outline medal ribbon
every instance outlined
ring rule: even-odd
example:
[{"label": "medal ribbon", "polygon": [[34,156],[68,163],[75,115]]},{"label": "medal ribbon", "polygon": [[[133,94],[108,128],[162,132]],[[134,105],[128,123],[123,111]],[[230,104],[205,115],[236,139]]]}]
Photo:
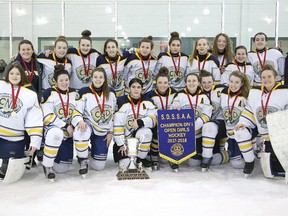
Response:
[{"label": "medal ribbon", "polygon": [[[244,69],[243,73],[246,74],[246,62],[244,62],[244,67],[243,65]],[[236,65],[239,71],[241,71],[239,64],[235,61],[235,65]]]},{"label": "medal ribbon", "polygon": [[[56,63],[57,66],[59,64],[57,60],[55,52],[52,53],[53,58]],[[67,61],[67,60],[64,56],[64,64],[63,62],[64,66],[65,68],[65,65]]]},{"label": "medal ribbon", "polygon": [[241,90],[238,91],[233,102],[232,101],[232,106],[230,110],[230,107],[229,102],[230,98],[230,94],[231,90],[229,88],[228,90],[228,101],[227,99],[228,109],[229,117],[232,118],[232,114],[235,104],[236,101],[241,92]]},{"label": "medal ribbon", "polygon": [[[187,90],[188,89],[184,89],[188,98],[190,105],[190,106],[193,110],[193,104],[191,100],[190,95]],[[198,103],[199,91],[197,91],[196,96],[196,101],[195,110],[197,107]]]},{"label": "medal ribbon", "polygon": [[56,90],[58,94],[62,105],[64,117],[67,118],[69,109],[69,90],[67,90],[67,99],[66,108],[61,94],[61,93],[57,87],[55,87],[55,91]]},{"label": "medal ribbon", "polygon": [[151,57],[149,54],[148,60],[148,64],[147,71],[145,68],[143,59],[141,53],[140,56],[139,54],[142,65],[142,67],[144,74],[146,80],[148,77],[149,69],[150,65],[150,61]]},{"label": "medal ribbon", "polygon": [[28,78],[30,82],[32,82],[34,75],[34,61],[35,60],[31,59],[31,72],[28,68],[26,63],[22,58],[22,62],[28,75]]},{"label": "medal ribbon", "polygon": [[16,97],[14,94],[15,93],[14,90],[14,86],[15,85],[11,84],[12,94],[12,109],[14,110],[15,109],[17,100],[20,92],[21,86],[22,85],[19,85],[16,93]]},{"label": "medal ribbon", "polygon": [[86,77],[87,76],[89,76],[90,66],[90,54],[87,55],[88,61],[88,67],[87,69],[84,57],[79,49],[78,48],[78,53],[79,53],[82,59],[83,64]]},{"label": "medal ribbon", "polygon": [[117,60],[116,62],[115,60],[115,70],[113,70],[113,66],[110,60],[108,60],[110,59],[106,57],[106,61],[109,63],[113,78],[115,81],[117,78],[117,66],[120,59],[120,55]]},{"label": "medal ribbon", "polygon": [[258,50],[256,50],[256,52],[261,68],[262,70],[266,62],[266,55],[267,51],[265,47],[264,56],[263,63],[262,61],[259,54]]},{"label": "medal ribbon", "polygon": [[168,110],[168,99],[170,94],[169,93],[168,91],[168,95],[166,95],[166,103],[165,108],[163,102],[162,97],[158,92],[156,89],[155,92],[159,98],[161,103],[162,110]]},{"label": "medal ribbon", "polygon": [[181,54],[179,51],[178,55],[178,65],[176,68],[176,64],[174,58],[169,51],[168,54],[171,58],[175,69],[176,75],[178,76],[180,69]]},{"label": "medal ribbon", "polygon": [[137,104],[137,114],[135,111],[134,106],[135,106],[131,98],[130,97],[129,95],[128,98],[130,102],[131,105],[134,118],[134,120],[137,120],[139,116],[140,110],[140,104],[142,100],[141,96]]},{"label": "medal ribbon", "polygon": [[262,88],[261,103],[262,110],[264,118],[266,117],[268,104],[270,99],[271,94],[280,84],[279,82],[268,94],[268,96],[264,107],[263,96],[265,91],[265,87],[263,85]]},{"label": "medal ribbon", "polygon": [[92,91],[96,99],[98,105],[100,109],[100,112],[103,113],[104,111],[105,98],[103,94],[103,91],[101,95],[102,99],[102,107],[99,101],[98,96],[96,92],[93,87],[92,85],[90,88]]},{"label": "medal ribbon", "polygon": [[207,55],[203,62],[204,62],[201,69],[200,68],[200,63],[201,63],[199,59],[199,57],[197,54],[196,58],[198,61],[198,70],[200,73],[200,70],[203,70],[207,60],[210,56],[210,54],[207,54]]}]

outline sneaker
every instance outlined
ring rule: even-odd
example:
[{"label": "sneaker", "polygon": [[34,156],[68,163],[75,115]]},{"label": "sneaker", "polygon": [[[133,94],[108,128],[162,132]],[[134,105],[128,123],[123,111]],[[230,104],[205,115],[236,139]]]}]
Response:
[{"label": "sneaker", "polygon": [[52,167],[47,167],[43,166],[44,173],[46,178],[49,180],[54,181],[55,177],[56,177]]},{"label": "sneaker", "polygon": [[245,166],[243,172],[245,174],[251,174],[253,172],[254,168],[254,166],[255,160],[251,162],[245,162]]},{"label": "sneaker", "polygon": [[78,158],[78,161],[80,165],[79,173],[80,175],[84,175],[88,173],[88,163],[87,159],[83,159],[82,157],[82,159]]}]

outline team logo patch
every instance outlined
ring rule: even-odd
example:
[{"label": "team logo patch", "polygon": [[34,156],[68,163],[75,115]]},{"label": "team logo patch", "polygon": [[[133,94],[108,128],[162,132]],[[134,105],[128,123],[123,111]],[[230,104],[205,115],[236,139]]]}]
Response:
[{"label": "team logo patch", "polygon": [[109,122],[112,118],[113,114],[112,107],[109,105],[105,104],[103,114],[100,110],[100,107],[98,106],[91,110],[91,115],[94,121],[99,125],[103,125],[109,123]]},{"label": "team logo patch", "polygon": [[173,66],[168,68],[169,72],[169,79],[170,83],[178,83],[183,80],[184,76],[184,71],[185,71],[181,66],[179,71],[177,76],[177,73],[176,75],[175,67]]},{"label": "team logo patch", "polygon": [[12,99],[11,94],[3,93],[1,94],[0,95],[0,116],[6,118],[10,118],[13,111],[17,113],[20,111],[23,106],[23,105],[22,101],[18,98],[17,97],[16,105],[14,109],[12,109]]},{"label": "team logo patch", "polygon": [[55,79],[53,77],[54,73],[52,73],[48,75],[48,81],[50,86],[54,86],[56,83]]},{"label": "team logo patch", "polygon": [[235,107],[234,108],[232,112],[231,116],[230,116],[228,108],[227,107],[223,109],[224,118],[227,125],[234,126],[237,124],[241,114],[242,109],[241,111],[239,108]]},{"label": "team logo patch", "polygon": [[[267,127],[266,115],[265,117],[263,114],[263,112],[262,107],[258,107],[256,110],[256,118],[259,123],[261,126],[261,127],[266,129]],[[278,109],[274,107],[268,106],[267,109],[267,113],[265,114],[268,114],[273,113],[278,111]]]},{"label": "team logo patch", "polygon": [[[57,116],[57,117],[61,119],[67,123],[69,124],[71,121],[72,114],[74,109],[75,109],[75,106],[73,104],[69,104],[69,108],[67,117],[64,116],[64,111],[62,105],[63,104],[57,104],[54,108],[54,112]],[[66,108],[66,103],[65,106]]]},{"label": "team logo patch", "polygon": [[[85,84],[89,83],[91,80],[91,78],[92,72],[95,67],[92,67],[90,64],[90,68],[88,74],[88,75],[87,77],[83,66],[82,64],[81,67],[80,65],[77,69],[76,67],[76,74],[79,80],[81,80],[82,83]],[[89,65],[85,66],[88,67],[88,66]]]},{"label": "team logo patch", "polygon": [[108,82],[109,86],[115,89],[120,88],[122,86],[123,82],[123,74],[121,73],[117,73],[116,80],[114,79],[112,75],[110,77],[109,75]]}]

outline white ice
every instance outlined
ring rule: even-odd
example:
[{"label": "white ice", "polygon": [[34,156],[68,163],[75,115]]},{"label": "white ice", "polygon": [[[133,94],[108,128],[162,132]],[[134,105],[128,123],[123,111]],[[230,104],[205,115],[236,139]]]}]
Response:
[{"label": "white ice", "polygon": [[288,188],[283,179],[265,179],[260,169],[259,161],[257,162],[253,173],[249,178],[245,179],[242,170],[234,170],[230,164],[218,166],[212,166],[210,172],[202,173],[199,168],[191,168],[184,164],[180,165],[179,173],[172,172],[168,164],[161,165],[160,171],[146,172],[150,176],[150,180],[131,180],[119,181],[116,177],[118,169],[112,158],[112,153],[110,149],[107,165],[104,171],[97,172],[90,169],[86,179],[82,179],[78,174],[78,167],[76,160],[68,173],[64,174],[57,174],[54,184],[45,179],[41,165],[26,172],[21,180],[8,186],[0,182],[0,216],[77,216],[83,215],[108,216],[137,216],[175,216],[188,215],[207,216],[211,215],[252,216],[288,216]]}]

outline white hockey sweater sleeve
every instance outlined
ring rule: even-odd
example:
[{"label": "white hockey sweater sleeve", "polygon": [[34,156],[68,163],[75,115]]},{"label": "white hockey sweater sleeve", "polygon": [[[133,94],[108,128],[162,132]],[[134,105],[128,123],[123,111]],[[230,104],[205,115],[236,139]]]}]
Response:
[{"label": "white hockey sweater sleeve", "polygon": [[145,101],[145,105],[148,112],[147,115],[148,113],[147,117],[142,118],[142,120],[144,123],[144,127],[151,128],[151,129],[155,127],[157,123],[157,112],[155,107],[151,102],[147,101],[146,103]]},{"label": "white hockey sweater sleeve", "polygon": [[256,127],[256,121],[252,111],[249,105],[246,105],[244,110],[241,113],[238,124],[243,124],[247,127],[252,129]]}]

